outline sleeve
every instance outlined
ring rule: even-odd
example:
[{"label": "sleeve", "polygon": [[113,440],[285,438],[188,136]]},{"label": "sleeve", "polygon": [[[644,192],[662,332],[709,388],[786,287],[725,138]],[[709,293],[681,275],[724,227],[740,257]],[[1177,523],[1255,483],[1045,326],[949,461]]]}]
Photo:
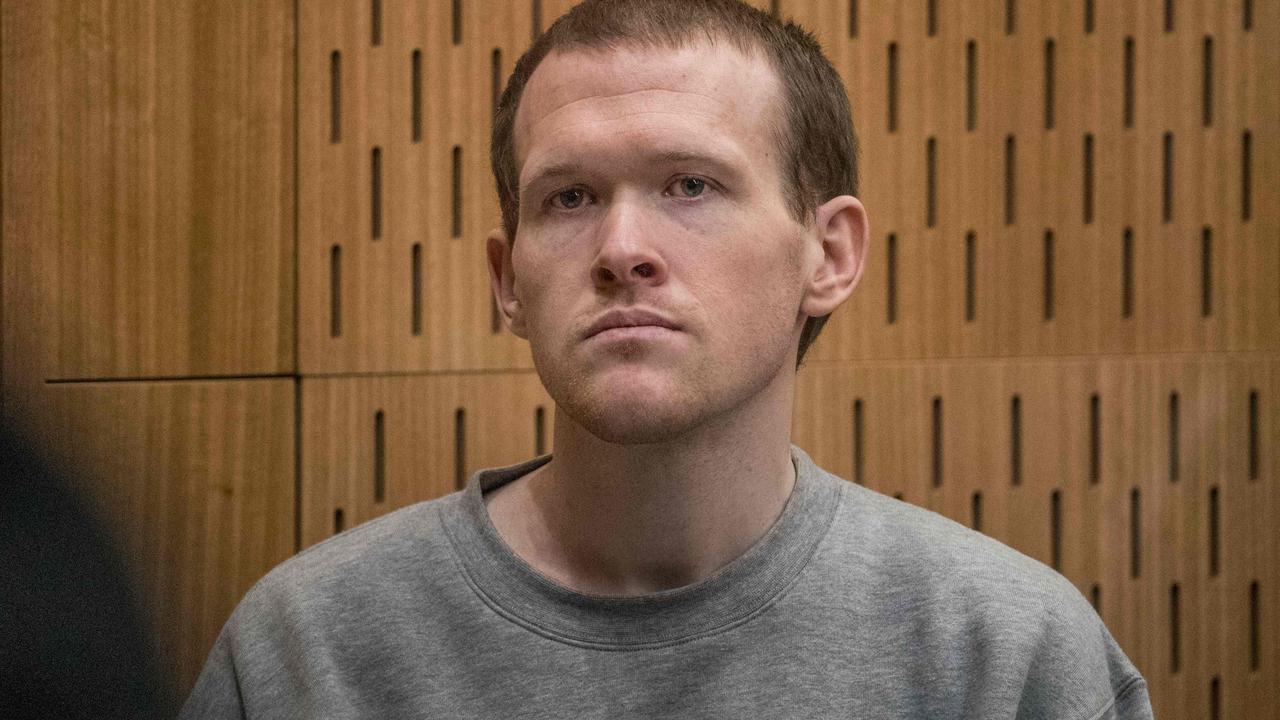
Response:
[{"label": "sleeve", "polygon": [[1139,676],[1134,676],[1120,692],[1098,712],[1088,720],[1153,720],[1153,712],[1150,704],[1146,682]]},{"label": "sleeve", "polygon": [[233,656],[230,649],[225,626],[213,647],[190,695],[178,716],[178,720],[247,720],[241,694]]},{"label": "sleeve", "polygon": [[1089,720],[1151,720],[1153,716],[1145,680],[1123,651],[1093,608],[1069,581],[1059,576],[1060,593],[1046,601],[1045,618],[1028,672],[1017,712],[1018,719]]}]

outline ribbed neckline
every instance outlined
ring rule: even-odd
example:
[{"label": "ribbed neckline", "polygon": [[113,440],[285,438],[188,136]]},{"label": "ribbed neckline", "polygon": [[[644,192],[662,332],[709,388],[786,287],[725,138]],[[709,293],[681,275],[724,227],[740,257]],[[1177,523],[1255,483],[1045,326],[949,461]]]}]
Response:
[{"label": "ribbed neckline", "polygon": [[828,479],[804,451],[792,444],[791,452],[797,480],[784,509],[769,530],[744,554],[705,579],[688,586],[637,597],[612,597],[588,595],[569,589],[536,571],[508,547],[494,526],[481,495],[534,470],[552,460],[550,454],[511,466],[479,471],[472,476],[463,492],[441,508],[442,520],[468,583],[489,606],[509,619],[546,636],[573,644],[609,649],[631,650],[673,644],[738,625],[761,611],[797,578],[831,524],[840,496],[840,485]]}]

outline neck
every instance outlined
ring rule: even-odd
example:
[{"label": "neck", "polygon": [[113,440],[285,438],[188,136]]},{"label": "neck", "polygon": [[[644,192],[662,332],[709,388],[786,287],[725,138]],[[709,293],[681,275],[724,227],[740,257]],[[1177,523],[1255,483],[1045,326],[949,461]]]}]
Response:
[{"label": "neck", "polygon": [[484,497],[492,520],[506,543],[536,570],[565,586],[590,595],[633,596],[684,586],[702,580],[747,551],[775,523],[790,495],[796,478],[790,455],[790,427],[795,374],[784,372],[762,391],[731,412],[709,420],[688,433],[662,442],[638,445],[614,444],[598,439],[557,408],[552,462]]}]

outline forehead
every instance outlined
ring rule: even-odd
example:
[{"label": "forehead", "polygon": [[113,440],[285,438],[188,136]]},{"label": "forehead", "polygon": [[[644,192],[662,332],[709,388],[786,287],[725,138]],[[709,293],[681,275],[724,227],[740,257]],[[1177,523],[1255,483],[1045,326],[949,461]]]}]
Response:
[{"label": "forehead", "polygon": [[711,145],[748,163],[776,158],[775,130],[781,117],[781,84],[768,61],[759,53],[745,54],[727,42],[705,42],[676,47],[623,46],[605,49],[578,48],[550,53],[533,73],[521,99],[514,125],[514,151],[522,174],[545,156],[588,147],[595,141],[629,139],[638,151],[645,142],[672,143],[680,147],[663,149],[699,150]]}]

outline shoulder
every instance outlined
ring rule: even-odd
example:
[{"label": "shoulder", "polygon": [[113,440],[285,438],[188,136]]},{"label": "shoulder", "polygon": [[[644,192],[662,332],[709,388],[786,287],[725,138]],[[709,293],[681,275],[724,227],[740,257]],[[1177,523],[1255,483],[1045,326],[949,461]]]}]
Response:
[{"label": "shoulder", "polygon": [[376,595],[395,596],[397,589],[420,588],[435,576],[445,576],[437,570],[451,571],[453,560],[439,517],[442,508],[461,499],[461,492],[407,506],[378,517],[312,545],[278,565],[255,583],[245,595],[228,622],[230,626],[252,624],[282,615],[338,613],[347,608],[356,607]]},{"label": "shoulder", "polygon": [[1070,582],[1052,568],[995,539],[933,511],[895,499],[836,477],[842,486],[841,506],[831,530],[831,545],[837,553],[857,553],[861,562],[869,563],[879,577],[918,591],[926,587],[941,598],[954,597],[971,606],[976,600],[1003,604],[1002,610],[1019,610],[1039,615],[1065,595],[1084,599]]},{"label": "shoulder", "polygon": [[1071,581],[1052,568],[1003,543],[933,511],[898,500],[843,480],[844,485],[841,507],[832,528],[833,549],[841,555],[856,554],[860,563],[866,563],[884,591],[930,612],[962,618],[969,622],[1044,631],[1053,627],[1101,627],[1100,617]]},{"label": "shoulder", "polygon": [[1020,709],[1036,708],[1067,717],[1082,717],[1125,702],[1137,706],[1145,702],[1146,683],[1116,642],[1097,613],[1072,582],[1052,568],[996,540],[941,515],[839,479],[843,484],[841,506],[831,529],[828,551],[841,564],[866,570],[852,574],[852,582],[872,585],[871,597],[879,612],[905,625],[915,639],[944,656],[954,657],[968,672],[984,666],[988,672],[998,666],[1018,687]]}]

